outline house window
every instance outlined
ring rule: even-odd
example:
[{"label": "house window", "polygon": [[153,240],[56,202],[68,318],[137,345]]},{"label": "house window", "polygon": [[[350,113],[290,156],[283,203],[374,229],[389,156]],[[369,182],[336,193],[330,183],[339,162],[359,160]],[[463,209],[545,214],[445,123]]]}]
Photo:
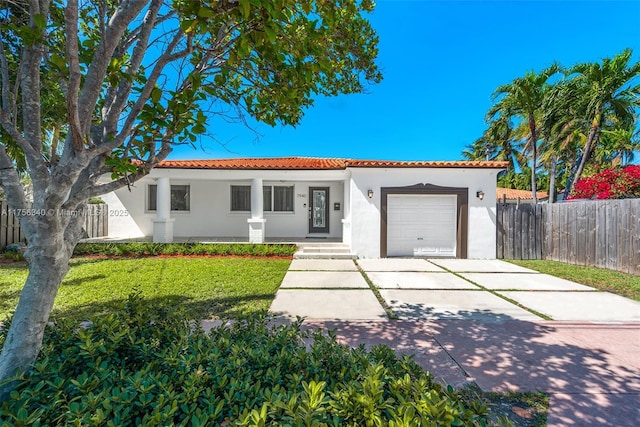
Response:
[{"label": "house window", "polygon": [[[171,211],[190,211],[190,185],[171,185],[170,194]],[[148,198],[148,211],[157,211],[157,185],[149,185]]]},{"label": "house window", "polygon": [[251,186],[239,186],[231,185],[231,211],[251,211]]},{"label": "house window", "polygon": [[294,186],[273,186],[273,210],[277,212],[294,212]]},{"label": "house window", "polygon": [[[294,186],[263,186],[263,211],[268,212],[272,211],[277,212],[294,212]],[[251,186],[239,186],[231,185],[231,211],[251,211]]]}]

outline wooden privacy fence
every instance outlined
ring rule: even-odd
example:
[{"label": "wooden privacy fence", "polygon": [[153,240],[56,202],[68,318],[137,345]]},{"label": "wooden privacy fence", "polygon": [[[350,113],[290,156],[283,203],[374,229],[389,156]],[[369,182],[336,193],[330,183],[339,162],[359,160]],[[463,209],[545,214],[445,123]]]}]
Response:
[{"label": "wooden privacy fence", "polygon": [[[10,209],[5,201],[0,201],[0,250],[4,249],[7,245],[25,241],[25,237],[20,227],[19,221],[19,217],[22,213]],[[85,218],[84,228],[88,237],[102,237],[108,235],[108,214],[109,212],[107,204],[90,204],[84,212]],[[29,214],[26,209],[24,214]]]},{"label": "wooden privacy fence", "polygon": [[91,238],[108,236],[108,220],[109,210],[107,204],[88,204],[85,213],[85,223],[84,228],[87,234],[86,237]]},{"label": "wooden privacy fence", "polygon": [[580,201],[563,203],[530,205],[497,204],[497,257],[504,259],[548,259],[574,264],[595,266],[640,275],[640,199],[625,199],[621,200]]},{"label": "wooden privacy fence", "polygon": [[0,250],[4,249],[6,246],[10,244],[24,241],[24,236],[20,228],[18,216],[14,215],[13,211],[9,209],[7,203],[4,201],[0,201]]}]

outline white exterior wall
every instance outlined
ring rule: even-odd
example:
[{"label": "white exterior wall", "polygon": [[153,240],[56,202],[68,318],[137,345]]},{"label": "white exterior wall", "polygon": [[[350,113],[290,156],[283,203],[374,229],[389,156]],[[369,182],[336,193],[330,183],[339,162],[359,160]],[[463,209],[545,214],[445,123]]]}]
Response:
[{"label": "white exterior wall", "polygon": [[[380,258],[381,187],[404,187],[419,184],[429,184],[447,187],[465,187],[469,189],[468,200],[468,258],[487,259],[494,259],[496,255],[496,206],[495,199],[496,177],[498,170],[490,169],[402,168],[352,168],[351,203],[352,226],[351,231],[351,249],[361,258]],[[483,191],[486,197],[481,201],[476,196],[476,191]],[[374,195],[370,200],[367,195],[369,189],[373,190]]]},{"label": "white exterior wall", "polygon": [[[173,185],[190,185],[190,212],[172,212],[175,237],[217,237],[248,241],[250,212],[230,212],[230,185],[251,185],[251,178],[261,177],[264,185],[294,185],[294,212],[264,212],[266,239],[318,237],[342,238],[360,258],[378,258],[380,254],[381,187],[404,187],[419,184],[430,184],[438,186],[468,188],[468,258],[487,259],[495,258],[496,234],[496,213],[495,194],[497,169],[431,168],[350,168],[346,170],[199,170],[177,169],[154,169],[151,174],[133,185],[131,191],[125,188],[105,196],[110,211],[126,210],[128,215],[109,216],[110,237],[127,238],[152,235],[156,211],[147,211],[148,185],[155,184],[158,177],[169,176]],[[329,212],[330,234],[308,234],[309,187],[330,187]],[[343,228],[344,212],[350,213],[351,222]],[[476,191],[483,191],[486,197],[481,201],[476,196]],[[370,188],[375,195],[370,200],[367,194]],[[345,191],[350,194],[350,200],[344,201]],[[340,210],[334,210],[334,203],[340,203]]]},{"label": "white exterior wall", "polygon": [[[265,178],[262,185],[294,186],[294,212],[264,212],[266,238],[304,238],[310,236],[321,236],[331,238],[342,238],[343,197],[344,187],[343,181],[302,181],[270,180]],[[230,207],[230,190],[232,185],[251,185],[251,180],[246,176],[240,176],[238,180],[184,179],[180,176],[171,179],[171,185],[190,185],[190,211],[171,211],[171,218],[175,219],[174,230],[174,237],[208,237],[233,238],[249,240],[249,227],[247,221],[251,216],[250,212],[231,212]],[[152,176],[143,178],[132,186],[131,191],[125,188],[108,195],[111,211],[111,203],[125,207],[130,215],[120,218],[110,217],[110,237],[125,237],[150,236],[154,233],[152,220],[156,217],[156,211],[147,211],[148,189],[149,184],[156,184],[156,180]],[[329,187],[329,222],[330,232],[326,234],[308,234],[308,217],[309,187]],[[189,171],[195,177],[206,171]],[[340,202],[340,211],[333,210],[336,202]],[[207,178],[212,178],[210,173]]]}]

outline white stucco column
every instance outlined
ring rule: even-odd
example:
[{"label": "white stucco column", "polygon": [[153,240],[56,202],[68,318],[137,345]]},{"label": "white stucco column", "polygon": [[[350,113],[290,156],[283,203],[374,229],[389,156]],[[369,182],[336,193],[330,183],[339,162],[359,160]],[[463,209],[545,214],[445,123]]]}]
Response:
[{"label": "white stucco column", "polygon": [[251,217],[247,220],[249,225],[249,243],[264,243],[265,239],[265,225],[266,221],[263,217],[264,204],[263,195],[263,180],[260,178],[253,178],[251,185]]},{"label": "white stucco column", "polygon": [[173,223],[176,220],[170,217],[171,201],[171,190],[170,179],[167,177],[162,177],[157,179],[156,194],[156,216],[153,220],[153,242],[160,243],[171,243],[173,240]]},{"label": "white stucco column", "polygon": [[346,244],[351,245],[351,178],[349,177],[343,181],[343,207],[342,230],[342,241]]}]

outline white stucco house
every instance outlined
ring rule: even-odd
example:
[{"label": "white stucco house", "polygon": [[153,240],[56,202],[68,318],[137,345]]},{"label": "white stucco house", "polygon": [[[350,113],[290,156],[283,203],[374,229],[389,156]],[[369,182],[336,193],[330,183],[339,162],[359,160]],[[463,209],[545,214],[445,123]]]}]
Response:
[{"label": "white stucco house", "polygon": [[398,256],[477,258],[495,258],[496,236],[496,179],[499,172],[507,167],[506,162],[453,161],[410,162],[296,157],[164,161],[129,189],[124,188],[103,197],[109,205],[109,237],[125,239],[145,237],[160,242],[206,239],[253,242],[283,241],[302,242],[317,239],[344,243],[359,258],[374,258]]}]

